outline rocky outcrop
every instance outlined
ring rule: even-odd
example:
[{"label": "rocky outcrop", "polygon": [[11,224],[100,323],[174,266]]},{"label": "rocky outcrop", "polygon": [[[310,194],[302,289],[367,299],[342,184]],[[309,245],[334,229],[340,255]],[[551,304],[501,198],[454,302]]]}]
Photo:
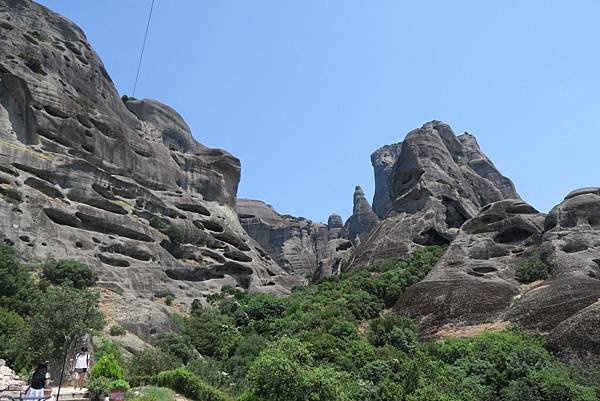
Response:
[{"label": "rocky outcrop", "polygon": [[[245,233],[237,219],[235,201],[240,174],[240,163],[233,155],[221,150],[208,148],[197,143],[182,118],[172,108],[152,100],[120,99],[102,63],[79,28],[66,19],[31,1],[19,0],[0,0],[0,137],[0,235],[5,243],[15,246],[26,262],[38,262],[50,257],[78,259],[94,268],[99,274],[101,287],[112,290],[121,304],[122,324],[132,323],[130,328],[146,338],[157,334],[156,321],[168,322],[167,309],[158,301],[166,294],[175,295],[175,307],[184,308],[194,300],[219,290],[224,284],[251,290],[285,294],[296,281],[262,251],[255,241]],[[138,314],[139,309],[151,310],[154,318],[132,322],[128,317]]]},{"label": "rocky outcrop", "polygon": [[517,304],[510,311],[509,318],[524,327],[544,333],[548,333],[551,344],[567,353],[584,358],[592,354],[600,360],[600,331],[599,327],[600,295],[600,188],[583,188],[569,193],[563,202],[552,209],[545,221],[545,232],[541,249],[541,255],[544,261],[553,267],[553,275],[540,285],[524,294]]},{"label": "rocky outcrop", "polygon": [[424,245],[441,244],[448,244],[456,237],[458,230],[463,223],[477,214],[480,208],[490,203],[505,199],[520,199],[514,187],[508,178],[501,175],[491,162],[480,150],[473,136],[467,134],[456,136],[448,125],[437,121],[433,121],[409,133],[403,143],[400,154],[390,173],[389,182],[390,196],[393,200],[392,207],[385,217],[362,242],[353,258],[351,266],[359,266],[377,260],[406,254]]},{"label": "rocky outcrop", "polygon": [[341,236],[350,240],[354,240],[357,238],[362,239],[375,227],[379,220],[379,219],[372,209],[371,206],[366,198],[362,187],[356,185],[353,197],[353,213],[346,222]]},{"label": "rocky outcrop", "polygon": [[434,334],[441,329],[449,326],[453,328],[499,322],[505,320],[504,314],[520,293],[520,284],[515,278],[515,269],[519,261],[535,253],[541,244],[545,216],[523,201],[510,199],[496,202],[484,207],[478,215],[463,224],[460,232],[443,256],[424,280],[410,287],[395,307],[396,311],[414,318],[419,322],[425,335]]},{"label": "rocky outcrop", "polygon": [[384,218],[386,213],[392,206],[388,181],[393,167],[399,156],[402,148],[402,142],[394,144],[386,145],[380,148],[371,154],[371,161],[374,171],[375,188],[372,209],[380,219]]},{"label": "rocky outcrop", "polygon": [[243,227],[250,236],[259,243],[267,257],[271,257],[283,268],[288,272],[297,276],[303,276],[308,273],[312,274],[323,257],[328,238],[328,227],[305,219],[289,216],[283,216],[277,213],[272,206],[258,200],[239,199],[237,203],[238,216]]},{"label": "rocky outcrop", "polygon": [[5,364],[5,360],[0,359],[0,401],[11,401],[15,399],[19,399],[20,392],[25,390],[27,387],[26,382],[22,380],[16,373]]}]

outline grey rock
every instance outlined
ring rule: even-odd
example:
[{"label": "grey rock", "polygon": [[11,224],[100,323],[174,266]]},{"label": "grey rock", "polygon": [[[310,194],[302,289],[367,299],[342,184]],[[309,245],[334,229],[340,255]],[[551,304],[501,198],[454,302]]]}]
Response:
[{"label": "grey rock", "polygon": [[272,206],[258,200],[238,199],[237,206],[238,216],[243,227],[250,236],[259,243],[264,251],[289,273],[299,276],[314,272],[322,258],[328,239],[328,227],[305,219],[289,216],[283,216],[277,213]]},{"label": "grey rock", "polygon": [[385,215],[392,205],[392,201],[389,188],[389,177],[401,151],[402,142],[394,144],[386,145],[380,148],[371,154],[371,162],[374,170],[375,188],[372,208],[379,218],[383,219]]},{"label": "grey rock", "polygon": [[341,236],[354,241],[357,237],[360,239],[364,238],[377,224],[379,220],[365,196],[363,189],[360,186],[356,186],[353,197],[353,213],[346,222]]},{"label": "grey rock", "polygon": [[450,243],[455,237],[461,225],[477,214],[480,208],[490,203],[505,199],[520,199],[509,179],[501,175],[479,148],[474,138],[469,133],[456,137],[448,125],[434,120],[409,133],[403,142],[400,154],[389,175],[389,189],[393,204],[386,216],[373,230],[369,235],[362,239],[361,244],[351,262],[351,266],[360,266],[377,260],[404,255],[425,245]]},{"label": "grey rock", "polygon": [[[551,341],[556,344],[564,344],[570,351],[583,354],[591,350],[600,357],[599,339],[593,333],[597,332],[597,317],[593,317],[593,312],[597,313],[600,296],[600,188],[584,188],[570,193],[563,202],[552,209],[545,220],[545,232],[541,248],[541,255],[544,261],[552,266],[554,271],[553,276],[538,286],[524,294],[519,303],[512,308],[508,317],[528,329],[550,334]],[[587,348],[595,343],[595,348]]]},{"label": "grey rock", "polygon": [[[201,299],[227,285],[258,291],[286,294],[298,282],[267,256],[240,225],[235,210],[236,193],[240,175],[240,161],[227,152],[197,144],[184,120],[172,108],[153,100],[120,99],[105,68],[79,28],[68,20],[33,2],[22,0],[0,0],[0,18],[14,29],[0,28],[0,234],[5,243],[13,244],[26,262],[36,263],[50,257],[78,259],[94,268],[100,276],[99,285],[117,294],[104,307],[112,311],[111,302],[119,303],[119,316],[134,316],[140,309],[149,310],[150,322],[130,321],[130,329],[145,339],[152,337],[151,326],[167,330],[168,315],[157,294],[173,293],[176,307],[185,309],[196,298]],[[166,224],[180,226],[183,241],[175,241],[149,224],[154,216],[160,216]]]},{"label": "grey rock", "polygon": [[424,335],[433,335],[441,329],[448,326],[461,327],[503,321],[505,313],[520,293],[520,285],[515,278],[515,268],[520,260],[534,253],[541,245],[545,216],[523,201],[510,199],[496,202],[484,207],[480,213],[463,224],[460,232],[442,257],[424,280],[412,286],[408,290],[399,300],[394,309],[398,312],[415,318],[420,322]]}]

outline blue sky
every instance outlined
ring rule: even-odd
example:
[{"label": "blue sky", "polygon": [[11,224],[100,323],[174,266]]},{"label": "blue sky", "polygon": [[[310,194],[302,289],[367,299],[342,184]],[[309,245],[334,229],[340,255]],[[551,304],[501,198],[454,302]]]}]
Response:
[{"label": "blue sky", "polygon": [[[514,181],[521,196],[542,211],[547,211],[575,187],[600,185],[599,153],[600,145],[600,54],[598,50],[600,1],[464,1],[252,0],[156,0],[155,7],[136,96],[159,99],[179,111],[191,127],[196,139],[205,145],[226,149],[241,159],[243,172],[238,196],[265,200],[279,211],[323,221],[334,211],[346,218],[351,212],[354,185],[362,185],[371,198],[374,186],[369,154],[384,144],[401,141],[407,132],[434,118],[449,123],[457,134],[467,131],[475,135],[481,147],[501,171]],[[80,25],[103,60],[121,95],[131,93],[150,0],[41,0],[44,4]]]}]

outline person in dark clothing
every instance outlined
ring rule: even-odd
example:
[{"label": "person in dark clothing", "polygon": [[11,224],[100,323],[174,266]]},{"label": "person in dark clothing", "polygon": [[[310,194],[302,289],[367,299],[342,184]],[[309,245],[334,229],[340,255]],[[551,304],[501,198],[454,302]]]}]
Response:
[{"label": "person in dark clothing", "polygon": [[33,372],[31,378],[31,383],[24,400],[31,401],[40,400],[44,400],[44,389],[48,384],[49,375],[48,370],[48,361],[40,363]]}]

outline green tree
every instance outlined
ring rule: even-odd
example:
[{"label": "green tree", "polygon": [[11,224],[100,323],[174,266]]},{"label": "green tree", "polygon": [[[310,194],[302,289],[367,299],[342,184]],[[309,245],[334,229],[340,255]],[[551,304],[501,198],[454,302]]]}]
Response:
[{"label": "green tree", "polygon": [[78,261],[64,259],[66,260],[50,260],[43,264],[42,269],[42,277],[51,283],[57,285],[68,285],[78,289],[83,289],[94,286],[96,284],[97,276],[88,266]]}]

